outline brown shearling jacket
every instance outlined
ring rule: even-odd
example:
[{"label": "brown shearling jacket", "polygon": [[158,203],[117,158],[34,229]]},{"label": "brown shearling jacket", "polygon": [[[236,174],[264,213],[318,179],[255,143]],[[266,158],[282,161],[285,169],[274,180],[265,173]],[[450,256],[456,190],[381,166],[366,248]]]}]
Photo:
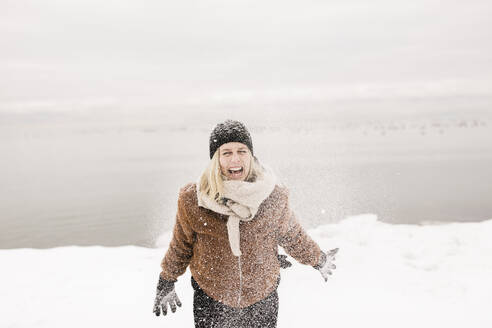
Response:
[{"label": "brown shearling jacket", "polygon": [[318,264],[321,253],[319,246],[309,237],[297,221],[288,204],[288,189],[277,185],[268,198],[264,200],[253,220],[240,223],[240,246],[242,255],[238,257],[233,255],[229,245],[226,216],[198,206],[196,184],[191,183],[180,189],[177,214],[172,238],[167,252],[161,263],[162,271],[160,275],[164,280],[174,281],[185,272],[188,264],[193,277],[201,288],[212,298],[229,306],[239,308],[247,307],[263,299],[276,289],[280,268],[277,256],[279,245],[300,263],[312,266]]}]

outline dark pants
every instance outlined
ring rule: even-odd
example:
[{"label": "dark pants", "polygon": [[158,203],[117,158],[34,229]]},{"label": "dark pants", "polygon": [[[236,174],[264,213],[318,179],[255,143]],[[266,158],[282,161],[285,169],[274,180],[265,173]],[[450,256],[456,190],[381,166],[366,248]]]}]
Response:
[{"label": "dark pants", "polygon": [[245,308],[236,308],[230,307],[213,299],[206,294],[192,277],[192,285],[194,289],[194,319],[196,328],[275,328],[277,323],[278,307],[278,295],[276,290],[264,299]]}]

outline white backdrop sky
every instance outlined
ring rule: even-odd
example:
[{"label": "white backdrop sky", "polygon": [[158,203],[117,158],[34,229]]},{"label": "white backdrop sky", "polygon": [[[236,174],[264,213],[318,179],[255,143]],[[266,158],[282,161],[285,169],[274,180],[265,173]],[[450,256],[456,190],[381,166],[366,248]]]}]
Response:
[{"label": "white backdrop sky", "polygon": [[87,104],[111,103],[118,100],[152,103],[199,103],[223,101],[269,101],[283,99],[313,99],[411,97],[467,97],[471,104],[483,102],[484,96],[490,100],[492,80],[491,50],[492,28],[492,5],[487,0],[457,1],[418,0],[414,1],[295,1],[209,1],[205,3],[194,1],[50,1],[7,0],[0,3],[0,110],[30,110],[59,104],[62,100]]}]

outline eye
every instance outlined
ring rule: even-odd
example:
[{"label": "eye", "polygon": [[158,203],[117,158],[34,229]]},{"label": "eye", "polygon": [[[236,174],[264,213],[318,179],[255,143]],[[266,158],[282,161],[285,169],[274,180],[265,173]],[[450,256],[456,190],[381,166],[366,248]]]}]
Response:
[{"label": "eye", "polygon": [[238,152],[244,154],[248,152],[244,150],[240,150],[242,151],[240,151]]},{"label": "eye", "polygon": [[223,155],[228,155],[232,153],[228,151],[223,153],[221,154]]}]

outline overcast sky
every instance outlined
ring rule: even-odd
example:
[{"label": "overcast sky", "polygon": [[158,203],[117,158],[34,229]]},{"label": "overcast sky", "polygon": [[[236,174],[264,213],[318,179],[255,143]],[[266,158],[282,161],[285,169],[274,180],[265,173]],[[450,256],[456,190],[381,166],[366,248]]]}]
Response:
[{"label": "overcast sky", "polygon": [[247,99],[332,98],[404,96],[443,97],[464,96],[479,99],[492,99],[492,3],[487,0],[455,1],[420,0],[412,1],[377,0],[371,1],[217,1],[145,1],[47,0],[43,1],[3,0],[0,4],[0,111],[27,104],[66,100],[103,102],[113,99],[145,99],[149,103],[184,102],[192,98],[199,102],[220,99]]}]

